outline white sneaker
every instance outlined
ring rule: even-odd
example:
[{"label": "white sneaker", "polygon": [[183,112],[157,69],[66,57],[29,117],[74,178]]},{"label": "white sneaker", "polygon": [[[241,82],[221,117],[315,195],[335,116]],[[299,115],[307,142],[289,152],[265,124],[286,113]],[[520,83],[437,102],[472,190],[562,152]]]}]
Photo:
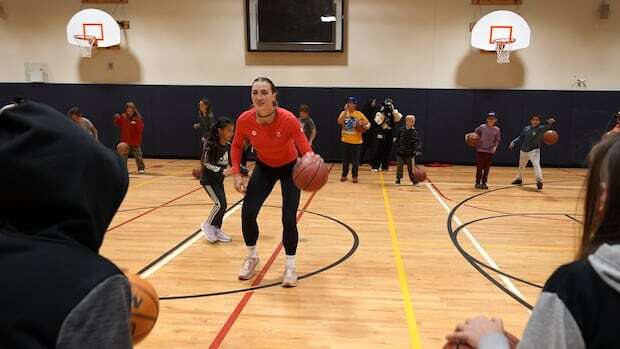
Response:
[{"label": "white sneaker", "polygon": [[226,234],[220,229],[219,228],[215,228],[215,234],[217,238],[218,241],[223,242],[231,242],[232,240],[232,238]]},{"label": "white sneaker", "polygon": [[371,172],[379,172],[379,169],[373,168],[372,167]]},{"label": "white sneaker", "polygon": [[285,270],[283,275],[282,286],[283,287],[295,287],[297,284],[298,277],[294,266],[285,265]]},{"label": "white sneaker", "polygon": [[138,174],[144,174],[145,172],[145,170],[141,169],[143,170],[138,170]]},{"label": "white sneaker", "polygon": [[255,271],[255,270],[259,263],[259,258],[257,257],[246,257],[243,264],[238,276],[239,280],[247,280],[251,279]]},{"label": "white sneaker", "polygon": [[216,234],[216,228],[210,225],[205,222],[201,223],[201,228],[205,236],[207,241],[210,243],[215,243],[219,240]]}]

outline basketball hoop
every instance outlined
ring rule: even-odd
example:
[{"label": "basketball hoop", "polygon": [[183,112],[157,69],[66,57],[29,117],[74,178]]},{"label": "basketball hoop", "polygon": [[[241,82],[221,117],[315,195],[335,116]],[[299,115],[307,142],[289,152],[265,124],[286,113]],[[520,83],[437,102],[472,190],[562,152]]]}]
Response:
[{"label": "basketball hoop", "polygon": [[74,35],[79,47],[80,57],[88,58],[92,57],[92,48],[97,46],[97,37],[90,35]]},{"label": "basketball hoop", "polygon": [[505,64],[510,63],[510,54],[512,50],[512,46],[516,39],[512,38],[500,38],[498,39],[492,40],[496,47],[497,59],[497,64]]}]

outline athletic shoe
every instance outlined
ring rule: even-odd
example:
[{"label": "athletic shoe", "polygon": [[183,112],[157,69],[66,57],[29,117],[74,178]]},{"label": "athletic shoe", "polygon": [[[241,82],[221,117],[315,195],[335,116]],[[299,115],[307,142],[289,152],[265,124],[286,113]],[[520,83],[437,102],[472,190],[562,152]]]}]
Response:
[{"label": "athletic shoe", "polygon": [[400,179],[396,179],[395,182],[396,185],[400,185],[401,184],[401,180]]},{"label": "athletic shoe", "polygon": [[206,238],[206,240],[210,243],[215,243],[219,240],[218,239],[216,232],[216,228],[211,225],[207,224],[207,222],[206,221],[201,224],[201,228]]},{"label": "athletic shoe", "polygon": [[216,228],[215,230],[215,234],[216,236],[218,241],[223,242],[231,242],[232,240],[232,238],[226,234],[220,229]]},{"label": "athletic shoe", "polygon": [[476,190],[477,189],[481,189],[481,184],[477,183],[475,185]]},{"label": "athletic shoe", "polygon": [[537,188],[538,190],[542,190],[543,188],[543,182],[541,181],[537,181]]},{"label": "athletic shoe", "polygon": [[145,172],[145,170],[143,169],[139,170],[138,169],[138,174],[144,174]]},{"label": "athletic shoe", "polygon": [[346,176],[342,176],[340,180],[341,182],[345,182],[347,179],[347,177]]},{"label": "athletic shoe", "polygon": [[297,284],[298,277],[296,273],[294,265],[293,267],[291,267],[287,265],[286,264],[282,282],[282,287],[295,287]]},{"label": "athletic shoe", "polygon": [[238,276],[239,280],[250,280],[255,272],[255,270],[259,263],[259,258],[257,257],[246,257],[243,264]]},{"label": "athletic shoe", "polygon": [[358,183],[358,177],[353,177],[352,180],[353,183]]},{"label": "athletic shoe", "polygon": [[379,172],[379,169],[375,168],[371,168],[371,172]]},{"label": "athletic shoe", "polygon": [[413,186],[416,186],[420,183],[417,181],[413,181],[411,182]]},{"label": "athletic shoe", "polygon": [[522,185],[523,181],[522,183],[522,179],[518,178],[519,179],[516,179],[510,184],[515,185]]},{"label": "athletic shoe", "polygon": [[488,189],[488,187],[486,183],[482,183],[480,186],[480,189],[484,189],[484,190]]}]

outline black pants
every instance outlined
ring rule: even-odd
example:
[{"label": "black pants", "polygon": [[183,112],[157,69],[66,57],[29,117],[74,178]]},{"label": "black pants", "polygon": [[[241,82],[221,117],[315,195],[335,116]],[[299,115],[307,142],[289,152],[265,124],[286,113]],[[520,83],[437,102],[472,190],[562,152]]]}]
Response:
[{"label": "black pants", "polygon": [[282,208],[282,213],[283,235],[282,241],[287,255],[295,255],[298,242],[298,234],[296,216],[300,199],[300,191],[295,185],[292,178],[292,172],[295,162],[276,168],[270,167],[257,160],[256,165],[249,182],[242,208],[242,230],[246,246],[255,246],[259,236],[259,228],[257,222],[257,217],[264,202],[271,192],[276,182],[280,180],[283,201]]},{"label": "black pants", "polygon": [[376,137],[377,145],[376,150],[372,165],[372,169],[377,169],[381,168],[385,170],[389,169],[389,159],[391,151],[393,140],[392,129],[381,129],[377,131],[377,139]]},{"label": "black pants", "polygon": [[399,155],[397,157],[397,172],[396,179],[400,180],[403,176],[403,167],[404,163],[406,163],[410,180],[412,181],[410,182],[415,182],[415,180],[413,174],[414,159],[413,156],[409,156]]},{"label": "black pants", "polygon": [[361,144],[356,144],[342,143],[343,145],[344,153],[343,162],[342,177],[347,177],[349,172],[349,167],[352,163],[352,177],[358,177],[358,173],[360,161],[360,150]]},{"label": "black pants", "polygon": [[477,167],[476,178],[476,184],[487,183],[489,173],[492,159],[493,155],[492,153],[480,152],[476,152],[476,163]]},{"label": "black pants", "polygon": [[223,218],[227,208],[227,204],[225,192],[223,182],[217,182],[215,183],[207,183],[203,185],[204,189],[213,201],[214,205],[207,220],[207,223],[221,229]]},{"label": "black pants", "polygon": [[[366,155],[369,154],[373,154],[372,151],[373,145],[375,144],[376,138],[376,134],[373,130],[369,130],[363,134],[363,143],[361,147],[360,154],[360,163],[362,164],[366,163]],[[368,160],[369,164],[372,161]]]}]

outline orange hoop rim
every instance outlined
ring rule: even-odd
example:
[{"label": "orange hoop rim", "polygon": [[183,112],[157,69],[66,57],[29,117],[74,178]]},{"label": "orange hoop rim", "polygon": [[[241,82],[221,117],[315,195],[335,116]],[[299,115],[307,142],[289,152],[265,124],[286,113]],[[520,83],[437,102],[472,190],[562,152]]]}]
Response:
[{"label": "orange hoop rim", "polygon": [[508,44],[514,44],[512,43],[516,42],[516,38],[497,38],[492,41],[496,46],[501,48],[502,47]]},{"label": "orange hoop rim", "polygon": [[97,38],[96,36],[80,34],[77,34],[73,37],[77,40],[79,40],[84,41],[88,43],[88,46],[95,47],[97,46]]}]

